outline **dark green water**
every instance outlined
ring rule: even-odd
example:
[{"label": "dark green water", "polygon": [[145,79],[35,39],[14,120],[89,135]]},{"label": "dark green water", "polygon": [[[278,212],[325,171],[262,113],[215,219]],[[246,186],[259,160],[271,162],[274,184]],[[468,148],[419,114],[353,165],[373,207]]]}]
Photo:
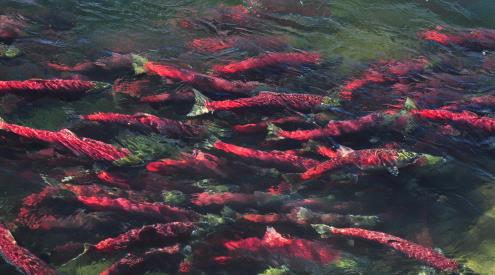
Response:
[{"label": "dark green water", "polygon": [[[417,32],[442,25],[458,28],[495,28],[495,1],[487,0],[408,0],[393,0],[276,1],[264,12],[270,16],[258,18],[254,24],[220,27],[213,33],[206,23],[198,29],[180,28],[180,20],[201,18],[210,23],[219,5],[238,6],[243,1],[177,1],[155,0],[133,1],[38,1],[34,0],[14,1],[0,0],[1,14],[20,14],[27,19],[21,36],[11,43],[22,51],[24,55],[8,60],[0,60],[0,80],[20,80],[36,78],[72,77],[76,74],[57,72],[46,67],[48,62],[73,65],[82,61],[95,60],[113,53],[144,55],[150,60],[169,63],[207,73],[213,65],[241,59],[262,53],[267,49],[238,47],[217,53],[196,52],[187,45],[195,38],[255,34],[282,37],[287,41],[286,49],[320,52],[325,61],[324,66],[299,70],[269,80],[271,85],[301,92],[329,95],[338,90],[346,80],[356,76],[374,62],[381,60],[405,59],[423,56],[431,60],[447,60],[464,75],[475,76],[473,85],[459,85],[466,95],[484,95],[494,91],[495,76],[494,66],[487,70],[479,70],[485,60],[494,59],[492,53],[449,49],[418,39]],[[334,184],[327,179],[300,190],[297,195],[304,198],[331,196],[336,202],[358,202],[362,207],[344,214],[383,215],[384,219],[375,229],[393,234],[421,244],[441,249],[442,253],[461,262],[465,274],[495,274],[495,165],[493,145],[489,149],[477,147],[467,138],[439,139],[438,135],[397,136],[380,133],[336,139],[339,143],[356,149],[371,148],[394,141],[401,146],[445,157],[448,161],[445,165],[431,169],[407,169],[394,176],[387,173],[360,176],[357,183]],[[146,112],[169,118],[184,120],[191,106],[187,104],[170,104],[155,106],[139,103],[135,97],[180,89],[182,85],[154,79],[148,88],[141,89],[138,96],[111,91],[68,102],[54,99],[20,100],[11,96],[2,97],[0,113],[7,121],[36,128],[54,130],[75,126],[74,116],[96,112],[111,112],[124,113]],[[0,218],[6,223],[12,222],[17,214],[23,197],[40,190],[46,183],[57,184],[62,175],[71,176],[94,168],[94,163],[68,164],[42,160],[30,161],[24,156],[2,148],[0,156]],[[118,220],[110,229],[32,232],[21,229],[12,231],[18,242],[66,274],[98,274],[123,254],[81,259],[66,264],[53,260],[53,248],[67,242],[94,243],[148,222]],[[353,243],[341,240],[335,244],[337,249],[351,256],[336,269],[315,269],[314,274],[435,274],[441,273],[378,245],[357,241]],[[193,249],[218,238],[237,239],[262,236],[266,226],[232,222],[213,231],[212,235],[188,244]],[[224,190],[248,193],[263,191],[281,179],[244,174],[239,178],[217,180]],[[235,266],[207,266],[197,269],[206,274],[257,274],[269,267],[286,266],[296,274],[307,274],[311,272],[292,269],[291,262],[273,261]],[[77,133],[114,144],[129,145],[129,138],[143,134],[91,125]],[[274,144],[262,146],[264,137],[236,136],[229,139],[230,143],[265,149],[294,149],[294,144]],[[284,235],[321,241],[311,228],[297,225],[274,226]],[[348,107],[355,117],[369,113],[388,103],[372,95],[367,102]],[[255,120],[262,116],[255,112],[240,118],[229,114],[209,117],[205,120],[229,122]],[[159,178],[175,183],[194,184],[185,173]],[[148,161],[174,155],[175,149],[161,148]],[[111,76],[97,76],[98,80],[113,83],[124,75]],[[263,213],[254,205],[235,210],[240,212]],[[196,209],[200,212],[221,215],[221,208]],[[15,274],[14,270],[4,264],[0,270],[0,274]],[[179,150],[191,151],[195,144],[186,141]],[[131,174],[141,173],[145,169],[132,167],[127,172]],[[142,193],[146,200],[155,201],[161,197]],[[338,113],[325,114],[333,119],[344,119]],[[493,136],[484,136],[491,145]],[[125,76],[128,81],[142,79]],[[184,207],[195,208],[187,202]],[[495,117],[489,110],[486,115]]]}]

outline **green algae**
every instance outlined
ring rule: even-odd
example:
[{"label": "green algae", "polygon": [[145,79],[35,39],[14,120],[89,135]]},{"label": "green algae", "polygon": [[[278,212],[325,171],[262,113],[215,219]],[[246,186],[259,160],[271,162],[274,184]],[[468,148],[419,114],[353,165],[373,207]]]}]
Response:
[{"label": "green algae", "polygon": [[289,268],[285,266],[280,266],[282,267],[271,267],[267,269],[261,273],[258,274],[260,275],[286,275],[290,274],[290,272]]},{"label": "green algae", "polygon": [[483,275],[495,274],[495,235],[492,233],[495,232],[495,188],[492,183],[479,188],[474,191],[474,198],[484,209],[483,213],[470,228],[463,239],[462,244],[468,253],[464,257],[466,262],[466,266],[476,272]]},{"label": "green algae", "polygon": [[94,275],[99,274],[103,271],[110,267],[112,265],[112,261],[108,260],[100,260],[102,261],[93,262],[89,264],[85,264],[83,265],[79,263],[70,263],[58,269],[58,270],[61,274],[72,275]]},{"label": "green algae", "polygon": [[0,43],[0,58],[10,59],[13,58],[18,57],[22,53],[20,49],[16,47],[11,45],[7,45],[2,43]]},{"label": "green algae", "polygon": [[128,149],[132,154],[128,157],[114,162],[115,165],[120,166],[140,165],[152,160],[176,155],[178,152],[178,141],[169,139],[157,134],[141,135],[129,134],[129,133],[117,137],[116,139],[121,146]]}]

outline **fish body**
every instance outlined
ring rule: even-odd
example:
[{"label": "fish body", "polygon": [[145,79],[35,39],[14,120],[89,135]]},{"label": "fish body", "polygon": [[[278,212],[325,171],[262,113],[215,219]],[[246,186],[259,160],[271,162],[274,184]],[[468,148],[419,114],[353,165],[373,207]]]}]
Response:
[{"label": "fish body", "polygon": [[338,228],[322,225],[313,225],[317,232],[323,235],[329,234],[330,235],[343,236],[368,240],[384,245],[400,252],[410,258],[418,260],[436,268],[442,271],[456,272],[461,267],[455,260],[449,259],[432,248],[425,247],[398,237],[386,233],[358,228]]},{"label": "fish body", "polygon": [[16,47],[11,45],[7,45],[0,42],[0,59],[9,59],[17,57],[22,54],[20,49]]},{"label": "fish body", "polygon": [[1,224],[0,227],[0,254],[3,259],[8,263],[13,266],[22,273],[30,275],[41,275],[39,274],[47,275],[58,274],[58,272],[28,250],[18,245],[16,241],[9,230]]},{"label": "fish body", "polygon": [[178,159],[164,159],[148,163],[146,167],[148,171],[168,175],[172,175],[176,173],[186,172],[192,175],[198,174],[201,175],[208,175],[216,177],[227,177],[223,168],[225,164],[222,160],[214,155],[198,151],[196,151],[191,154],[184,154]]},{"label": "fish body", "polygon": [[439,28],[432,30],[427,30],[420,33],[419,35],[423,40],[431,41],[447,46],[455,45],[463,47],[472,50],[478,51],[487,50],[491,50],[495,49],[495,29],[486,29],[482,28],[474,29],[466,29],[457,31],[453,30],[448,30],[444,28]]},{"label": "fish body", "polygon": [[273,110],[275,109],[282,110],[286,109],[307,112],[320,107],[323,108],[327,106],[339,106],[338,102],[329,97],[310,94],[301,94],[293,93],[289,94],[270,92],[261,92],[257,95],[252,97],[229,100],[217,101],[212,101],[207,98],[198,91],[195,91],[196,98],[196,102],[188,116],[194,116],[221,111],[245,111],[255,109]]},{"label": "fish body", "polygon": [[55,80],[32,79],[33,80],[15,81],[0,81],[0,94],[12,94],[24,96],[48,96],[69,97],[69,98],[78,97],[93,92],[102,90],[109,87],[109,85],[105,83],[92,81],[72,80],[54,79]]},{"label": "fish body", "polygon": [[246,161],[252,162],[257,165],[295,171],[306,170],[321,163],[317,160],[301,157],[290,153],[286,153],[282,151],[263,151],[239,146],[222,142],[223,141],[218,141],[213,144],[213,148],[238,157]]},{"label": "fish body", "polygon": [[0,130],[17,135],[18,136],[32,140],[43,142],[60,146],[63,148],[67,149],[77,156],[85,156],[93,160],[116,161],[129,156],[130,152],[126,149],[122,148],[118,148],[110,144],[87,138],[79,138],[74,133],[67,129],[64,129],[56,132],[52,131],[42,130],[28,127],[12,124],[0,120]]},{"label": "fish body", "polygon": [[370,170],[395,169],[413,165],[433,165],[444,161],[443,158],[404,150],[388,149],[363,149],[339,154],[334,158],[324,162],[308,170],[301,175],[301,180],[309,180],[317,178],[328,172],[345,167],[351,166],[365,171]]},{"label": "fish body", "polygon": [[65,72],[71,72],[85,74],[104,74],[124,72],[133,72],[137,74],[143,73],[142,68],[142,63],[147,61],[145,58],[137,55],[131,54],[120,54],[114,53],[109,57],[102,58],[95,61],[89,61],[70,66],[52,63],[48,63],[48,67],[55,70]]},{"label": "fish body", "polygon": [[138,125],[148,127],[159,133],[172,137],[196,137],[204,133],[204,129],[183,123],[184,122],[158,117],[150,114],[142,113],[138,113],[133,115],[114,113],[95,113],[87,115],[82,115],[81,118],[85,120],[107,123],[114,123],[126,125]]},{"label": "fish body", "polygon": [[180,220],[185,221],[197,219],[197,214],[191,211],[175,207],[172,207],[165,204],[145,202],[137,202],[124,198],[113,198],[101,196],[96,197],[84,196],[77,196],[78,201],[88,208],[94,211],[111,211],[125,213],[138,216],[153,218],[164,221]]},{"label": "fish body", "polygon": [[458,112],[453,112],[448,110],[434,109],[425,109],[421,110],[412,110],[412,114],[417,118],[429,121],[438,122],[448,123],[456,126],[471,130],[480,130],[484,132],[491,133],[495,132],[495,119],[488,117],[481,116],[474,113],[468,111]]},{"label": "fish body", "polygon": [[248,72],[254,70],[258,70],[271,67],[280,66],[316,65],[321,61],[321,57],[319,54],[306,52],[288,52],[286,53],[280,52],[270,53],[256,57],[249,58],[241,61],[223,65],[217,65],[213,66],[213,71],[219,74],[236,74]]},{"label": "fish body", "polygon": [[257,255],[257,257],[263,257],[263,261],[274,256],[286,258],[289,262],[296,260],[302,260],[319,265],[327,265],[339,259],[340,253],[327,244],[303,239],[291,238],[284,237],[273,228],[269,227],[262,239],[255,237],[248,238],[235,241],[228,241],[224,243],[224,247],[230,252],[231,257],[241,257],[244,255]]},{"label": "fish body", "polygon": [[198,73],[191,70],[178,68],[170,65],[158,64],[151,62],[147,62],[144,66],[145,71],[150,74],[155,74],[168,79],[181,82],[186,83],[196,88],[214,92],[223,92],[229,94],[244,96],[248,95],[261,85],[257,82],[252,82],[232,81],[222,78]]}]

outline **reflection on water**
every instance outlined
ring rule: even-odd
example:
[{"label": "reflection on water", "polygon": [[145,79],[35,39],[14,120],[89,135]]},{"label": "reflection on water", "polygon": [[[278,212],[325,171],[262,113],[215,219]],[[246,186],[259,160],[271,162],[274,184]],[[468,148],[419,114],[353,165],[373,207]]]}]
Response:
[{"label": "reflection on water", "polygon": [[[309,224],[322,223],[340,227],[359,227],[386,232],[428,247],[439,248],[444,255],[459,262],[466,274],[495,274],[495,220],[493,140],[495,49],[495,2],[487,0],[427,1],[412,0],[212,1],[201,0],[181,1],[60,1],[48,0],[18,1],[0,0],[0,80],[52,79],[57,78],[113,83],[112,89],[77,97],[23,96],[5,92],[0,99],[1,117],[9,123],[53,131],[69,128],[78,136],[94,139],[130,150],[131,156],[116,163],[94,161],[61,141],[41,142],[2,131],[0,151],[1,177],[0,216],[20,244],[64,274],[97,274],[125,256],[136,264],[131,271],[115,265],[113,274],[135,274],[141,272],[189,273],[292,274],[440,274],[440,270],[372,242],[344,238],[321,239]],[[172,205],[190,214],[197,227],[190,236],[164,240],[145,228],[137,245],[106,253],[91,250],[71,262],[89,245],[144,225],[168,222],[167,215],[154,204]],[[315,96],[279,101],[276,94],[259,94],[256,100],[240,104],[229,102],[215,106],[216,101],[252,97],[265,90],[280,93],[307,93]],[[303,182],[299,174],[323,161],[337,158],[328,172]],[[276,52],[296,52],[292,55],[222,67],[218,66]],[[96,117],[84,120],[79,116],[97,112],[137,114],[126,118]],[[53,192],[28,208],[25,197],[48,190]],[[101,206],[100,197],[126,200],[117,206]],[[449,119],[424,110],[440,109],[461,115]],[[1,274],[15,274],[13,267],[1,264]],[[264,151],[284,151],[265,155],[228,144]],[[205,94],[206,105],[202,105],[192,87]]]}]

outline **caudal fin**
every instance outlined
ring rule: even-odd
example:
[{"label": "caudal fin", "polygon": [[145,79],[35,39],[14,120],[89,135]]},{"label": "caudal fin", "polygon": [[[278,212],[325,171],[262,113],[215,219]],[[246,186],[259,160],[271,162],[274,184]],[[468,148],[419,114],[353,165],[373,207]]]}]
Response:
[{"label": "caudal fin", "polygon": [[191,110],[187,115],[189,117],[193,117],[198,116],[212,112],[206,106],[207,104],[210,100],[204,95],[194,88],[193,90],[195,97],[195,103]]},{"label": "caudal fin", "polygon": [[409,112],[409,111],[418,109],[418,107],[415,101],[412,99],[408,97],[404,103],[403,110]]},{"label": "caudal fin", "polygon": [[227,138],[232,136],[232,131],[227,128],[219,123],[215,122],[210,122],[212,123],[206,123],[207,130],[210,135],[210,136],[214,136],[218,138]]}]

